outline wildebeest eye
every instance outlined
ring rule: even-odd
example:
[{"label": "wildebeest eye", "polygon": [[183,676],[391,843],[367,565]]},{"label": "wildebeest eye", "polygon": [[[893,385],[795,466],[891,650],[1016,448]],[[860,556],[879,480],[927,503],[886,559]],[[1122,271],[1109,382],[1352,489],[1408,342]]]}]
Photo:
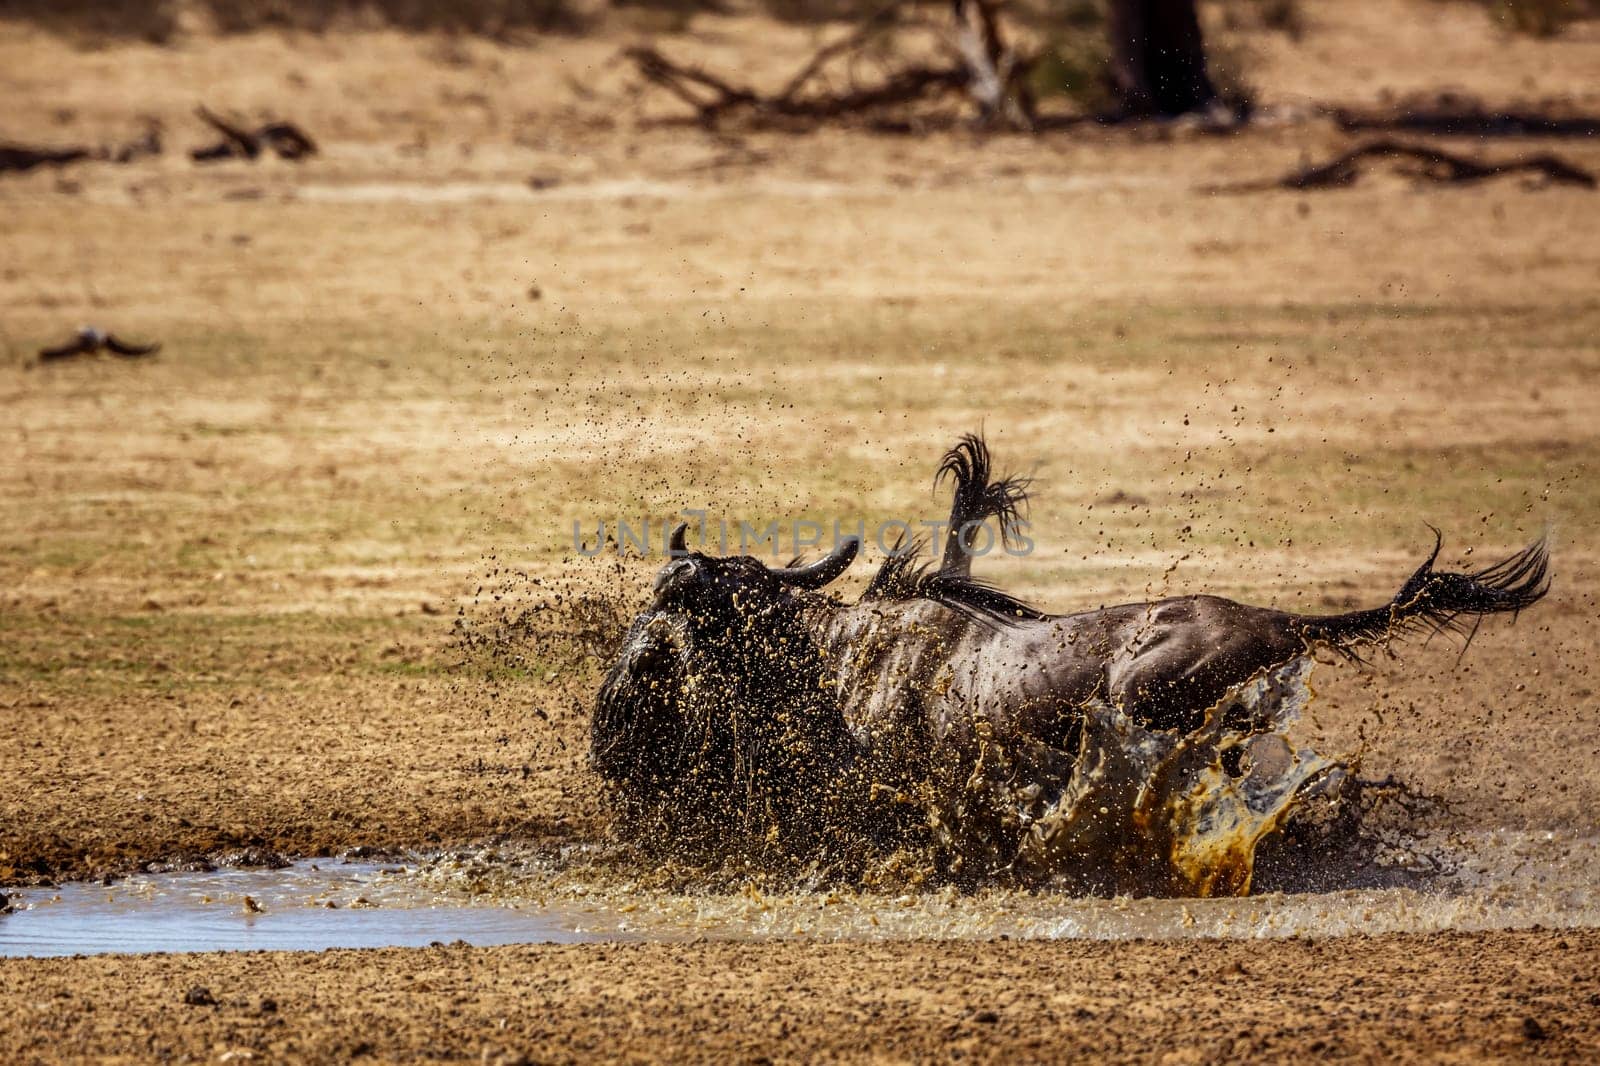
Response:
[{"label": "wildebeest eye", "polygon": [[654,586],[654,591],[659,593],[671,584],[692,578],[695,572],[695,565],[692,559],[684,558],[669,563],[659,571]]},{"label": "wildebeest eye", "polygon": [[692,556],[674,560],[665,565],[658,573],[653,589],[657,608],[684,606],[692,599],[702,598],[710,581],[709,567],[712,561],[702,556]]}]

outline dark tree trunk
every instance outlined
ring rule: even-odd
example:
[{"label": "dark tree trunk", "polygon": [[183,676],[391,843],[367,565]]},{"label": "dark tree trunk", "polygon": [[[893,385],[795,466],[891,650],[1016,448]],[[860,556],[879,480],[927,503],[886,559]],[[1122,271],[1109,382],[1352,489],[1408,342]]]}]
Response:
[{"label": "dark tree trunk", "polygon": [[1194,0],[1110,0],[1108,26],[1112,54],[1111,73],[1113,88],[1125,114],[1172,116],[1202,110],[1218,96],[1207,72],[1204,44]]}]

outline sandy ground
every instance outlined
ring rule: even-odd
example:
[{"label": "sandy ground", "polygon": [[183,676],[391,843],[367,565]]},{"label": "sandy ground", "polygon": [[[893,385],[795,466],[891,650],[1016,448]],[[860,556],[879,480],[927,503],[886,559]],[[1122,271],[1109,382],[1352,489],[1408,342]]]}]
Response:
[{"label": "sandy ground", "polygon": [[[1253,943],[992,943],[934,946],[923,944],[665,944],[190,956],[10,962],[0,967],[0,987],[13,1019],[0,1029],[0,1053],[14,1063],[80,1056],[115,1061],[481,1061],[494,1063],[591,1061],[1116,1061],[1177,1063],[1249,1060],[1386,1061],[1408,1055],[1440,1061],[1591,1061],[1600,1048],[1600,933],[1583,931]],[[208,992],[215,1005],[191,1006],[185,999],[197,988]]]},{"label": "sandy ground", "polygon": [[[985,565],[986,574],[1056,610],[1201,589],[1310,612],[1382,602],[1444,528],[1450,564],[1481,561],[1554,528],[1557,590],[1519,624],[1487,623],[1470,652],[1410,646],[1400,661],[1319,670],[1317,725],[1325,740],[1449,799],[1463,825],[1595,829],[1599,796],[1594,624],[1600,587],[1597,194],[1507,182],[1436,190],[1385,177],[1337,193],[1214,196],[1207,184],[1272,175],[1347,142],[1316,120],[1220,138],[1184,131],[1089,131],[1051,138],[722,135],[648,124],[671,105],[633,102],[613,57],[621,38],[542,39],[531,49],[383,34],[209,39],[88,49],[11,26],[0,42],[5,137],[56,142],[126,138],[159,118],[171,147],[161,159],[0,179],[0,500],[0,721],[0,885],[113,873],[155,860],[252,844],[314,855],[353,846],[594,837],[606,818],[582,761],[587,702],[601,665],[558,646],[485,661],[456,636],[558,592],[641,589],[649,569],[573,558],[572,525],[708,505],[731,520],[938,518],[927,484],[939,450],[982,423],[1002,462],[1038,475],[1035,556]],[[0,964],[11,1012],[0,1045],[30,1056],[220,1054],[237,1041],[331,1056],[364,1041],[394,1057],[509,1051],[647,1056],[656,1039],[679,1055],[922,1057],[943,1049],[1042,1056],[1042,1048],[1199,1058],[1333,1044],[1364,1058],[1404,1047],[1443,1058],[1553,1051],[1580,1059],[1595,1014],[1573,973],[1594,981],[1595,938],[1569,933],[1569,956],[1532,934],[1239,947],[1043,945],[844,947],[649,947]],[[1369,2],[1313,11],[1305,45],[1251,37],[1254,76],[1267,100],[1363,102],[1446,83],[1500,102],[1555,94],[1594,109],[1594,29],[1545,45],[1500,36],[1474,5]],[[298,119],[326,145],[316,161],[194,168],[181,151],[205,136],[188,112],[199,102]],[[758,38],[785,70],[811,31],[711,18],[662,45],[739,65]],[[85,321],[165,342],[158,360],[31,367],[32,352]],[[1096,987],[1095,1018],[1001,1011],[1004,993]],[[534,1012],[530,989],[563,1004],[603,990],[614,1013]],[[759,1030],[733,1025],[718,997],[764,996]],[[199,1013],[180,1002],[198,972],[226,1005]],[[397,1029],[367,1037],[348,1021],[378,1004]],[[1600,169],[1600,147],[1561,142],[1570,159]],[[1361,972],[1376,1002],[1326,983]],[[1528,1013],[1546,1019],[1550,1041],[1523,1042]],[[1236,957],[1249,973],[1230,984],[1208,978]],[[761,960],[764,985],[721,979]],[[979,1002],[1003,1020],[973,1031]],[[1458,145],[1497,154],[1531,145]],[[922,978],[961,972],[959,989]]]}]

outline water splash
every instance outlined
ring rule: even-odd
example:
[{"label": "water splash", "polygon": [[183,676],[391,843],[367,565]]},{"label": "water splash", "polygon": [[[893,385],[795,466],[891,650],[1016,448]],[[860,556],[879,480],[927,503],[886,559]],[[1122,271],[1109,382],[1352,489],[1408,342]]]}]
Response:
[{"label": "water splash", "polygon": [[1117,707],[1097,698],[1085,707],[1081,746],[1068,775],[1051,791],[1049,773],[1020,787],[997,781],[992,786],[1022,808],[1026,827],[1014,865],[1031,878],[1094,893],[1205,897],[1248,894],[1258,847],[1313,796],[1336,795],[1349,772],[1349,762],[1293,747],[1288,734],[1314,696],[1309,683],[1313,660],[1304,656],[1276,669],[1263,671],[1228,694],[1207,712],[1203,725],[1187,734],[1143,728]]},{"label": "water splash", "polygon": [[16,911],[0,917],[0,956],[153,951],[314,950],[332,947],[422,946],[462,941],[477,945],[610,939],[751,939],[884,940],[1216,938],[1242,939],[1600,926],[1600,839],[1552,831],[1486,830],[1429,840],[1454,871],[1390,887],[1208,899],[1104,898],[998,888],[963,893],[950,886],[933,891],[763,890],[748,881],[735,891],[660,890],[614,846],[571,846],[554,850],[491,848],[439,854],[408,854],[385,864],[305,861],[284,869],[145,875],[109,886],[85,883],[15,893]]}]

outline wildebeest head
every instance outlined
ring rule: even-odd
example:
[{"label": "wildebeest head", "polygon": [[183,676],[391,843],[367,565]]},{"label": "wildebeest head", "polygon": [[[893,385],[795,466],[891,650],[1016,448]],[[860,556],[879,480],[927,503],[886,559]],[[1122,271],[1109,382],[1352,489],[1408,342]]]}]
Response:
[{"label": "wildebeest head", "polygon": [[860,542],[852,538],[841,542],[831,554],[813,564],[771,568],[750,556],[717,557],[687,550],[687,525],[679,524],[669,538],[670,561],[659,571],[654,586],[655,610],[683,613],[703,627],[722,629],[744,616],[761,613],[792,599],[792,592],[819,589],[840,576],[855,558]]},{"label": "wildebeest head", "polygon": [[856,540],[844,541],[828,556],[807,566],[769,567],[752,557],[717,557],[687,550],[685,527],[679,526],[669,539],[670,559],[656,577],[652,605],[635,620],[599,693],[591,734],[591,764],[613,787],[625,818],[646,840],[670,828],[674,846],[692,845],[689,835],[726,845],[734,837],[770,839],[792,853],[797,847],[785,838],[808,819],[794,817],[797,807],[811,802],[850,744],[822,653],[803,617],[816,598],[806,595],[842,575],[860,548]]}]

